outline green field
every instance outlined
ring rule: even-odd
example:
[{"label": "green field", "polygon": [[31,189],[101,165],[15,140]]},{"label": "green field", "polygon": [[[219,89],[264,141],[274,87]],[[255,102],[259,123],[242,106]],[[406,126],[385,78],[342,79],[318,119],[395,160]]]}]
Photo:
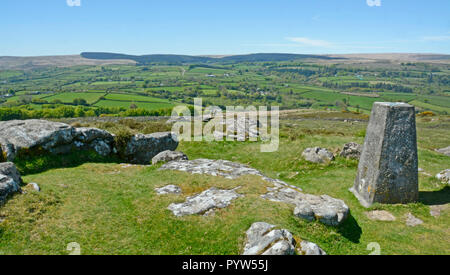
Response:
[{"label": "green field", "polygon": [[134,104],[139,108],[141,108],[149,110],[156,110],[164,108],[169,108],[175,106],[171,103],[159,102],[154,103],[150,102],[146,102],[126,101],[121,101],[105,100],[101,100],[98,102],[93,106],[104,107],[120,107],[128,109],[133,104]]},{"label": "green field", "polygon": [[163,103],[167,103],[167,100],[162,99],[153,97],[137,95],[133,94],[123,94],[111,93],[107,95],[106,94],[105,98],[110,100],[127,101],[137,101],[137,102],[141,101],[146,102]]},{"label": "green field", "polygon": [[[443,63],[430,66],[419,63],[409,66],[389,63],[371,64],[358,63],[350,64],[324,64],[312,62],[293,61],[282,62],[257,62],[235,63],[230,65],[218,64],[174,64],[87,66],[79,66],[60,68],[43,68],[24,71],[0,71],[0,95],[15,92],[15,97],[0,99],[0,115],[5,108],[14,108],[14,116],[9,115],[10,111],[6,110],[2,118],[22,116],[19,109],[40,109],[45,102],[37,102],[41,98],[56,107],[62,103],[69,106],[74,106],[74,99],[84,98],[91,111],[99,115],[98,107],[118,107],[129,109],[133,103],[144,110],[151,110],[170,107],[179,103],[192,104],[194,98],[201,97],[205,105],[228,106],[237,105],[246,106],[250,105],[263,106],[277,105],[282,109],[297,109],[310,108],[320,110],[342,110],[355,112],[370,113],[373,101],[401,101],[411,103],[417,107],[417,112],[430,111],[439,114],[450,114],[450,87],[448,83],[450,76],[450,65]],[[22,96],[35,91],[54,91],[54,95],[34,95],[29,98]],[[125,111],[101,109],[100,112],[119,114]],[[433,78],[429,78],[431,69],[433,73]]]},{"label": "green field", "polygon": [[84,99],[90,104],[96,101],[101,97],[105,95],[105,93],[94,93],[90,92],[86,93],[80,92],[65,92],[67,93],[62,93],[47,97],[43,98],[46,100],[50,102],[54,100],[59,100],[65,103],[72,103],[74,99]]}]

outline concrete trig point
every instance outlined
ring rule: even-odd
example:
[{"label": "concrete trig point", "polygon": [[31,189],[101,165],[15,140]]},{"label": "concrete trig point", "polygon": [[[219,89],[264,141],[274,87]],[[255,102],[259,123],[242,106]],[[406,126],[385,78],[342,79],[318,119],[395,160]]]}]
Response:
[{"label": "concrete trig point", "polygon": [[413,202],[418,200],[418,165],[416,136],[415,113],[414,106],[404,103],[375,102],[373,106],[369,123],[354,185],[350,190],[358,199],[363,206],[368,207],[374,203],[384,203],[389,204]]}]

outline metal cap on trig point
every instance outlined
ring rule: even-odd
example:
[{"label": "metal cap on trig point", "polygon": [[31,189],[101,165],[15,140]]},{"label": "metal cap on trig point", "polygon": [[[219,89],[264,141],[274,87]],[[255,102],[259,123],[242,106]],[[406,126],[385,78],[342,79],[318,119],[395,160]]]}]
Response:
[{"label": "metal cap on trig point", "polygon": [[416,136],[415,113],[414,106],[405,103],[375,102],[373,106],[369,124],[367,128],[363,149],[360,159],[356,179],[353,187],[350,189],[355,195],[363,206],[368,207],[374,203],[383,203],[390,204],[415,202],[418,198],[418,165]]}]

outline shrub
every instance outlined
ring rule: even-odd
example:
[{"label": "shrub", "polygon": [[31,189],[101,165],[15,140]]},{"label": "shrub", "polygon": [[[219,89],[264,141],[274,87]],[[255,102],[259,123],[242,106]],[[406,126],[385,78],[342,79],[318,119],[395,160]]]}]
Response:
[{"label": "shrub", "polygon": [[118,153],[120,157],[124,157],[125,152],[127,144],[131,139],[133,135],[133,133],[127,129],[121,128],[114,134],[116,134],[114,138],[115,140],[115,144],[118,151]]},{"label": "shrub", "polygon": [[356,134],[356,137],[365,137],[366,135],[366,130],[365,129],[360,131]]},{"label": "shrub", "polygon": [[423,112],[418,114],[417,116],[421,117],[425,117],[434,116],[437,115],[431,111],[425,111]]}]

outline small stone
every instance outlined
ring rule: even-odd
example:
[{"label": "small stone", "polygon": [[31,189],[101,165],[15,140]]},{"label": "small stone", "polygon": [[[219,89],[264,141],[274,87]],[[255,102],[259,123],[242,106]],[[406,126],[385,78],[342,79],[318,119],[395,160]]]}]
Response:
[{"label": "small stone", "polygon": [[450,156],[450,146],[448,146],[448,147],[434,150],[439,153],[443,154],[447,156]]},{"label": "small stone", "polygon": [[375,211],[365,212],[365,213],[369,219],[377,221],[395,221],[396,219],[390,212],[383,210],[373,210]]},{"label": "small stone", "polygon": [[159,195],[168,194],[181,194],[182,192],[181,188],[175,185],[168,185],[160,188],[156,188],[155,190]]},{"label": "small stone", "polygon": [[436,175],[436,178],[442,182],[445,183],[449,184],[450,182],[450,169],[445,169],[447,170],[442,171]]},{"label": "small stone", "polygon": [[415,217],[412,213],[408,213],[406,221],[406,225],[409,226],[413,227],[419,225],[423,223],[423,221]]},{"label": "small stone", "polygon": [[158,154],[154,157],[152,159],[152,165],[156,165],[156,164],[161,162],[178,161],[188,160],[188,157],[183,152],[166,150]]},{"label": "small stone", "polygon": [[41,190],[38,184],[33,182],[34,183],[29,183],[28,186],[29,186],[33,189],[38,192],[42,191]]},{"label": "small stone", "polygon": [[343,157],[351,159],[359,159],[361,155],[362,150],[362,146],[359,144],[354,142],[350,142],[350,143],[345,144],[342,151],[341,150],[340,156]]},{"label": "small stone", "polygon": [[213,209],[211,209],[206,212],[205,213],[203,216],[207,216],[205,217],[210,216],[215,216],[215,210]]},{"label": "small stone", "polygon": [[[256,222],[251,225],[251,227],[246,231],[247,239],[244,249],[243,255],[291,255],[295,254],[297,244],[291,233],[285,229],[278,229],[273,225],[263,222]],[[305,241],[303,241],[297,246],[297,251],[302,255],[327,255],[320,247],[313,243]]]},{"label": "small stone", "polygon": [[267,223],[261,222],[253,223],[246,233],[247,237],[247,241],[245,245],[243,255],[293,255],[295,252],[295,241],[292,235],[289,231],[282,229],[274,229],[275,226]]},{"label": "small stone", "polygon": [[311,242],[305,241],[301,241],[301,242],[297,250],[301,255],[326,255],[326,252],[322,249],[316,244]]},{"label": "small stone", "polygon": [[441,211],[443,211],[447,209],[447,205],[432,205],[434,206],[430,206],[430,215],[436,218],[437,218],[441,215]]},{"label": "small stone", "polygon": [[333,153],[326,149],[318,147],[313,147],[315,148],[308,148],[303,151],[302,155],[305,159],[306,160],[313,163],[327,163],[335,159]]}]

